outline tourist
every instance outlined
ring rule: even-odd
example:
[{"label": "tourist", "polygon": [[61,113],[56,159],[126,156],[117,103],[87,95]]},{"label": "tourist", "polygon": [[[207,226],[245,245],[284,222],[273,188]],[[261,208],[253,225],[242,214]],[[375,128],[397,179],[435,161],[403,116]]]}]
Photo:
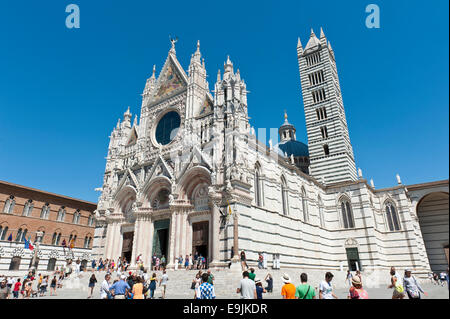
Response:
[{"label": "tourist", "polygon": [[154,293],[156,289],[157,282],[158,282],[156,273],[153,273],[150,279],[149,287],[150,293],[150,299],[154,299]]},{"label": "tourist", "polygon": [[338,297],[334,294],[333,289],[331,282],[334,276],[331,272],[327,272],[325,275],[325,280],[320,283],[319,288],[319,299],[338,299]]},{"label": "tourist", "polygon": [[250,268],[249,279],[253,280],[254,281],[255,281],[256,275],[254,272],[255,272],[255,269],[254,268]]},{"label": "tourist", "polygon": [[388,289],[394,288],[393,291],[392,299],[402,299],[405,297],[404,290],[400,276],[396,273],[395,268],[396,267],[391,267],[390,273],[391,277],[391,285],[388,286]]},{"label": "tourist", "polygon": [[246,255],[244,251],[241,251],[240,256],[241,263],[241,267],[242,271],[244,271],[248,269],[248,266],[246,260]]},{"label": "tourist", "polygon": [[189,259],[189,255],[186,255],[184,265],[185,265],[185,269],[188,270],[189,270],[190,263]]},{"label": "tourist", "polygon": [[100,290],[100,298],[103,299],[110,299],[111,294],[110,293],[110,283],[109,283],[111,276],[110,274],[106,274],[104,278],[105,278],[101,285]]},{"label": "tourist", "polygon": [[415,277],[411,275],[411,270],[407,268],[406,270],[405,268],[405,274],[403,280],[403,286],[406,291],[407,294],[409,299],[421,299],[421,294],[422,292],[425,296],[429,296],[428,295],[422,288],[417,281]]},{"label": "tourist", "polygon": [[444,285],[446,281],[446,277],[447,277],[445,272],[441,272],[439,276],[441,286],[445,286]]},{"label": "tourist", "polygon": [[356,277],[352,278],[352,287],[350,287],[349,292],[348,299],[368,299],[368,295],[366,291],[363,289],[361,281],[359,276],[354,276]]},{"label": "tourist", "polygon": [[243,273],[243,278],[240,282],[239,288],[237,288],[236,292],[241,294],[241,299],[255,299],[257,298],[256,287],[255,283],[253,280],[249,279],[249,274],[246,270]]},{"label": "tourist", "polygon": [[62,283],[63,277],[64,279],[63,275],[60,275],[57,282],[57,288],[61,288],[63,287]]},{"label": "tourist", "polygon": [[133,299],[144,299],[144,288],[143,281],[141,277],[137,277],[137,282],[133,285],[132,289]]},{"label": "tourist", "polygon": [[91,263],[91,268],[93,273],[94,272],[96,268],[96,262],[94,258]]},{"label": "tourist", "polygon": [[434,280],[433,274],[434,273],[430,272],[428,274],[428,278],[432,284],[433,282],[434,284],[433,280]]},{"label": "tourist", "polygon": [[267,292],[268,292],[272,293],[273,291],[273,278],[271,274],[269,272],[264,279],[267,283],[267,287],[265,288]]},{"label": "tourist", "polygon": [[433,273],[434,285],[439,285],[439,277],[437,273]]},{"label": "tourist", "polygon": [[200,254],[197,260],[198,266],[197,264],[197,269],[203,269],[202,267],[203,263],[203,259],[202,254]]},{"label": "tourist", "polygon": [[258,253],[258,269],[263,269],[263,255],[260,253]]},{"label": "tourist", "polygon": [[156,257],[155,264],[155,270],[158,271],[160,270],[160,261],[159,257]]},{"label": "tourist", "polygon": [[37,290],[40,291],[40,286],[42,282],[43,278],[43,277],[41,273],[38,274],[38,279]]},{"label": "tourist", "polygon": [[284,274],[281,278],[284,283],[281,290],[281,294],[283,297],[283,299],[295,299],[296,287],[291,282],[291,280],[288,274]]},{"label": "tourist", "polygon": [[155,272],[157,270],[156,267],[156,261],[157,257],[155,252],[152,257],[152,268]]},{"label": "tourist", "polygon": [[193,287],[194,291],[194,299],[197,299],[199,295],[199,293],[198,289],[201,284],[201,271],[199,271],[194,279],[192,283],[191,288]]},{"label": "tourist", "polygon": [[55,275],[51,281],[50,288],[50,294],[51,296],[54,295],[56,296],[56,291],[57,279]]},{"label": "tourist", "polygon": [[165,255],[162,255],[162,257],[160,263],[162,268],[165,269],[166,265],[166,259]]},{"label": "tourist", "polygon": [[345,281],[349,288],[352,287],[352,283],[351,281],[353,276],[352,275],[350,270],[347,271],[346,279]]},{"label": "tourist", "polygon": [[198,268],[198,252],[196,251],[194,255],[194,262],[193,264],[197,270]]},{"label": "tourist", "polygon": [[166,270],[163,270],[163,274],[160,281],[159,286],[163,285],[162,292],[162,299],[165,299],[166,295],[166,290],[167,282],[169,279],[167,273],[166,275]]},{"label": "tourist", "polygon": [[14,283],[13,279],[11,278],[13,277],[8,277],[7,282],[8,289],[9,287],[11,290]]},{"label": "tourist", "polygon": [[175,257],[174,264],[174,269],[175,271],[178,270],[179,262],[179,257]]},{"label": "tourist", "polygon": [[306,273],[301,273],[300,278],[301,284],[296,288],[295,297],[298,299],[316,299],[315,291],[314,289],[311,285],[307,284],[307,281],[308,277]]},{"label": "tourist", "polygon": [[21,286],[22,285],[20,281],[22,280],[19,278],[18,278],[14,285],[13,291],[13,295],[14,299],[18,299],[19,295],[19,293]]},{"label": "tourist", "polygon": [[190,254],[189,259],[189,267],[190,269],[194,269],[194,262],[192,254]]},{"label": "tourist", "polygon": [[265,293],[267,292],[262,286],[261,280],[259,279],[255,279],[256,290],[257,298],[258,299],[263,299],[263,293]]},{"label": "tourist", "polygon": [[44,296],[47,290],[48,284],[48,276],[44,276],[42,282],[40,286],[40,295],[41,297]]},{"label": "tourist", "polygon": [[96,280],[95,274],[91,274],[93,275],[90,277],[88,286],[90,289],[90,293],[88,297],[89,298],[91,298],[92,297],[94,288],[96,283],[97,283],[97,278]]},{"label": "tourist", "polygon": [[181,269],[183,265],[183,260],[184,260],[182,256],[183,255],[180,255],[178,260],[179,264],[179,268]]},{"label": "tourist", "polygon": [[125,299],[127,294],[131,289],[127,282],[125,282],[126,276],[122,274],[119,281],[115,282],[109,289],[110,292],[112,292],[114,299]]},{"label": "tourist", "polygon": [[4,278],[1,280],[0,287],[0,299],[9,299],[10,292],[10,288],[7,285],[7,280],[8,279]]},{"label": "tourist", "polygon": [[198,299],[214,299],[216,298],[214,286],[212,284],[208,282],[210,278],[209,274],[205,272],[202,276],[202,284],[199,286],[198,291],[199,292]]},{"label": "tourist", "polygon": [[30,279],[26,281],[28,282],[26,284],[25,286],[24,284],[25,288],[24,298],[28,298],[27,299],[32,295],[32,280]]},{"label": "tourist", "polygon": [[209,284],[214,285],[214,279],[215,279],[213,274],[212,274],[210,269],[208,269],[207,272],[208,276],[208,280],[207,280]]}]

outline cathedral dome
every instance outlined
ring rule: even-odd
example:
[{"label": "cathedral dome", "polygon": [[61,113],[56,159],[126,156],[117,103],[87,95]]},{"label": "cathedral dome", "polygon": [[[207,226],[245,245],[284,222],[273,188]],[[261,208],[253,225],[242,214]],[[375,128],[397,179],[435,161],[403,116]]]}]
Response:
[{"label": "cathedral dome", "polygon": [[307,145],[299,141],[290,139],[292,140],[282,141],[276,145],[277,150],[280,155],[285,156],[285,152],[288,157],[292,155],[295,157],[309,157],[309,153]]}]

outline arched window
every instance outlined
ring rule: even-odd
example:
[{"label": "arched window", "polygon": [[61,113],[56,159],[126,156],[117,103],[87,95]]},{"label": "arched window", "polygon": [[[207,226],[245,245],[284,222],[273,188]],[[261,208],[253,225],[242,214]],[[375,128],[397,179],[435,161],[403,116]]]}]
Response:
[{"label": "arched window", "polygon": [[18,242],[20,242],[22,237],[23,232],[22,228],[19,228],[17,232],[16,239],[15,241]]},{"label": "arched window", "polygon": [[320,220],[320,225],[323,229],[325,226],[325,224],[323,212],[323,203],[321,198],[319,194],[318,199],[319,216]]},{"label": "arched window", "polygon": [[22,215],[25,216],[30,216],[31,213],[34,206],[33,201],[30,199],[25,203]]},{"label": "arched window", "polygon": [[65,208],[64,206],[60,208],[58,212],[57,219],[57,221],[62,221],[60,222],[64,221],[65,216],[66,212],[64,208]]},{"label": "arched window", "polygon": [[88,248],[88,237],[86,236],[84,240],[84,245],[83,246],[84,248]]},{"label": "arched window", "polygon": [[92,240],[92,237],[89,237],[88,242],[87,248],[90,248]]},{"label": "arched window", "polygon": [[283,215],[288,215],[289,213],[288,193],[288,192],[285,178],[283,176],[281,179],[281,195],[282,201]]},{"label": "arched window", "polygon": [[94,222],[94,216],[95,215],[91,214],[88,219],[88,226],[93,226]]},{"label": "arched window", "polygon": [[304,221],[307,222],[309,221],[309,217],[308,206],[306,192],[303,186],[301,192],[302,208]]},{"label": "arched window", "polygon": [[262,206],[262,199],[261,180],[261,175],[260,168],[259,164],[256,164],[255,167],[255,177],[254,181],[255,185],[254,186],[255,198],[255,202],[256,206]]},{"label": "arched window", "polygon": [[57,233],[55,232],[52,237],[52,245],[56,245],[57,235]]},{"label": "arched window", "polygon": [[49,214],[50,210],[49,203],[47,203],[42,207],[40,217],[42,219],[48,219]]},{"label": "arched window", "polygon": [[60,232],[57,236],[55,245],[59,245],[59,243],[61,238],[61,234]]},{"label": "arched window", "polygon": [[71,221],[75,224],[79,224],[80,218],[80,214],[78,209],[74,214],[73,217],[73,221]]},{"label": "arched window", "polygon": [[12,214],[15,204],[15,198],[12,194],[5,202],[5,205],[3,211],[5,213]]},{"label": "arched window", "polygon": [[341,208],[342,220],[342,226],[345,228],[354,228],[354,222],[353,215],[350,202],[348,199],[342,199],[340,204]]},{"label": "arched window", "polygon": [[42,235],[39,239],[37,235],[37,231],[35,237],[35,242],[38,242],[38,238],[39,240],[39,243],[42,243],[43,241],[43,239],[45,235],[45,231],[42,231]]},{"label": "arched window", "polygon": [[29,229],[25,229],[22,234],[21,238],[20,239],[21,242],[24,242],[26,238],[28,230]]},{"label": "arched window", "polygon": [[387,202],[385,205],[387,225],[390,231],[398,231],[401,229],[398,215],[394,205],[390,202]]}]

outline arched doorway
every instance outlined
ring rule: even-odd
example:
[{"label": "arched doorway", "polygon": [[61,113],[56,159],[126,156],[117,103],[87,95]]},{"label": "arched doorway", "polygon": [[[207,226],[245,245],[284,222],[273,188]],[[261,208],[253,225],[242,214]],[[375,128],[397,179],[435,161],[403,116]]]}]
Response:
[{"label": "arched doorway", "polygon": [[47,269],[47,271],[53,271],[55,270],[56,262],[56,258],[50,258],[48,262]]},{"label": "arched doorway", "polygon": [[423,197],[419,202],[417,206],[417,213],[422,234],[431,269],[434,272],[441,272],[446,270],[449,264],[449,255],[448,251],[449,239],[449,194],[442,192],[433,192]]}]

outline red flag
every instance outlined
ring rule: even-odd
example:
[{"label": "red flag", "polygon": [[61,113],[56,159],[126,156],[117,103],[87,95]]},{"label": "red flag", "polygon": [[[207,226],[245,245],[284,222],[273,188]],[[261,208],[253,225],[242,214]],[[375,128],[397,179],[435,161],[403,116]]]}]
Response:
[{"label": "red flag", "polygon": [[35,248],[34,247],[31,243],[30,241],[29,243],[29,247],[28,247],[31,251]]}]

